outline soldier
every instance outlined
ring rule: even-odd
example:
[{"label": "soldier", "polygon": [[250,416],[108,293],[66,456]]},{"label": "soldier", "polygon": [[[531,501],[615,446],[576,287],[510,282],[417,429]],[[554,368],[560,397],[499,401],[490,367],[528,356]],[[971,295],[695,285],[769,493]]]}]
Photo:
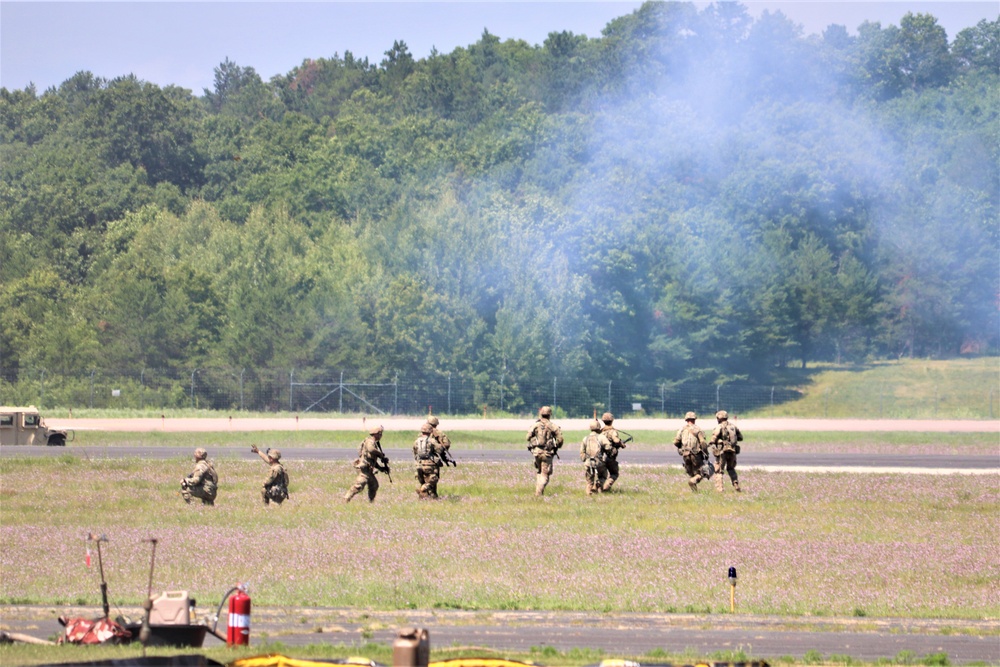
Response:
[{"label": "soldier", "polygon": [[259,456],[263,461],[269,465],[269,476],[265,479],[261,492],[262,500],[265,505],[269,505],[272,500],[279,505],[289,497],[289,479],[284,466],[280,463],[281,451],[275,448],[269,448],[264,452],[260,452],[256,445],[251,445],[251,451]]},{"label": "soldier", "polygon": [[430,415],[427,421],[433,428],[432,436],[440,445],[440,450],[441,459],[445,466],[450,465],[457,467],[457,463],[450,454],[450,449],[451,443],[449,438],[443,431],[438,428],[440,422],[436,416]]},{"label": "soldier", "polygon": [[591,432],[581,441],[580,458],[585,464],[585,477],[587,484],[587,495],[604,491],[611,487],[605,483],[608,476],[608,469],[606,462],[614,449],[613,445],[602,429],[600,424],[596,419],[589,424]]},{"label": "soldier", "polygon": [[688,483],[692,491],[697,491],[697,485],[703,478],[700,471],[708,451],[703,431],[695,423],[697,417],[694,412],[687,412],[685,416],[685,424],[677,433],[673,442],[683,459],[685,469],[689,477]]},{"label": "soldier", "polygon": [[434,426],[429,422],[422,425],[420,434],[413,444],[413,453],[416,464],[416,472],[415,476],[418,482],[417,496],[422,499],[427,498],[435,499],[438,497],[437,490],[437,484],[439,480],[439,470],[442,465],[441,454],[442,446],[433,436]]},{"label": "soldier", "polygon": [[544,490],[553,472],[553,456],[558,457],[558,451],[562,446],[564,442],[561,430],[558,426],[551,422],[552,408],[544,405],[539,411],[539,418],[527,434],[528,450],[533,453],[536,472],[536,480],[535,495],[540,496],[544,494]]},{"label": "soldier", "polygon": [[369,502],[374,502],[379,484],[375,473],[379,471],[384,472],[388,475],[391,483],[391,472],[389,466],[389,461],[382,450],[380,442],[383,432],[382,426],[372,427],[368,435],[359,447],[358,458],[352,463],[358,472],[355,482],[344,497],[345,502],[349,502],[354,496],[367,486],[367,490]]},{"label": "soldier", "polygon": [[618,454],[621,449],[625,448],[626,444],[622,440],[617,430],[612,425],[614,418],[613,414],[609,412],[605,412],[600,419],[604,425],[601,429],[601,433],[605,436],[610,443],[612,448],[607,457],[606,463],[608,476],[606,481],[603,486],[603,491],[609,491],[619,476],[619,465],[617,459]]},{"label": "soldier", "polygon": [[192,497],[200,498],[203,505],[214,505],[214,501],[217,495],[218,477],[212,462],[207,459],[207,451],[202,448],[197,448],[194,452],[195,465],[193,471],[181,480],[181,494],[186,503],[190,503]]},{"label": "soldier", "polygon": [[739,442],[743,440],[742,433],[736,425],[728,421],[728,413],[724,410],[720,410],[716,414],[718,424],[712,434],[710,442],[712,454],[716,457],[715,468],[717,475],[715,484],[718,491],[722,491],[724,487],[722,473],[726,472],[731,480],[733,487],[737,492],[741,492],[736,470],[737,456],[740,452]]}]

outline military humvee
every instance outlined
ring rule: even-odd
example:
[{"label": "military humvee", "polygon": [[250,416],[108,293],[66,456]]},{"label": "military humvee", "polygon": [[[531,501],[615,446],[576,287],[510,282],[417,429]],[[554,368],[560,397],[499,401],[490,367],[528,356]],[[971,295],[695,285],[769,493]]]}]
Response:
[{"label": "military humvee", "polygon": [[48,428],[35,406],[19,407],[0,406],[0,445],[36,445],[65,446],[66,442],[72,440],[75,434],[68,430]]}]

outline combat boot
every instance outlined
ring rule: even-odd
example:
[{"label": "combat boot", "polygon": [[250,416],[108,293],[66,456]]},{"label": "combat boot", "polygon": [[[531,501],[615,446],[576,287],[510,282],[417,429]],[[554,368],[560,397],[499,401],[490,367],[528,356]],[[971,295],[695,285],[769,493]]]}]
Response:
[{"label": "combat boot", "polygon": [[696,492],[698,491],[697,486],[701,479],[701,475],[696,475],[688,480],[689,485],[692,491]]},{"label": "combat boot", "polygon": [[343,497],[345,503],[349,503],[353,497],[354,497],[355,493],[351,491],[348,491]]},{"label": "combat boot", "polygon": [[733,483],[734,488],[736,492],[741,492],[741,488],[740,487],[739,482],[734,480]]}]

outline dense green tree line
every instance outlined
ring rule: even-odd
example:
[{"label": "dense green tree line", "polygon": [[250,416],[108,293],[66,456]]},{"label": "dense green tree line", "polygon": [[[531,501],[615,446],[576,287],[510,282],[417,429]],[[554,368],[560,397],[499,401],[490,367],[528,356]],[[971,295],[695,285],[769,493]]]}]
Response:
[{"label": "dense green tree line", "polygon": [[841,25],[809,37],[779,12],[753,20],[741,4],[650,3],[607,24],[599,38],[555,32],[537,46],[484,33],[474,45],[417,59],[397,40],[377,65],[350,54],[307,60],[288,73],[264,82],[252,67],[225,61],[216,68],[214,89],[198,94],[125,76],[107,81],[82,71],[50,91],[0,89],[0,365],[8,379],[29,366],[63,374],[92,368],[305,367],[366,369],[374,376],[420,376],[449,371],[526,386],[549,376],[716,382],[766,378],[774,367],[817,360],[994,351],[998,349],[998,232],[1000,19],[964,29],[950,41],[931,14],[907,14],[897,27],[865,22],[853,36]]}]

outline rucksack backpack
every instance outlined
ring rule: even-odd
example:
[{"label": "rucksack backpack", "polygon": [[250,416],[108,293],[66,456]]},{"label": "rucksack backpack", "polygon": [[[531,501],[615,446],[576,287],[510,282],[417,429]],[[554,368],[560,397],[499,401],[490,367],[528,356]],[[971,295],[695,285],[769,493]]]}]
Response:
[{"label": "rucksack backpack", "polygon": [[418,459],[423,460],[432,458],[433,454],[433,449],[430,436],[425,435],[418,438],[416,445]]},{"label": "rucksack backpack", "polygon": [[701,446],[698,438],[694,430],[689,428],[684,428],[682,432],[681,441],[681,447],[680,451],[682,455],[687,456],[695,453],[701,449]]}]

